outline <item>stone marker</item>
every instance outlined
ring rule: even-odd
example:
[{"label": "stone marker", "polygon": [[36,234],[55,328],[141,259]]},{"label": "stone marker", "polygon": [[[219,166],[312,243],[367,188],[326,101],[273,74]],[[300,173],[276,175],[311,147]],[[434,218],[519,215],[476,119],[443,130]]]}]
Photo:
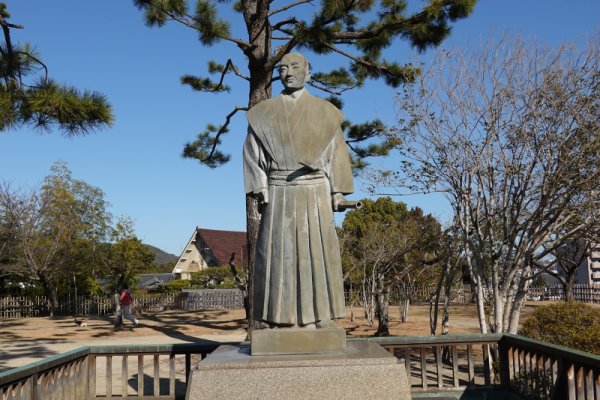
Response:
[{"label": "stone marker", "polygon": [[378,344],[367,342],[349,342],[347,352],[343,354],[276,356],[249,356],[249,347],[229,346],[221,346],[198,365],[198,370],[192,374],[188,386],[186,399],[258,399],[265,400],[276,399],[295,400],[318,399],[346,399],[411,400],[405,367],[397,363],[397,359]]}]

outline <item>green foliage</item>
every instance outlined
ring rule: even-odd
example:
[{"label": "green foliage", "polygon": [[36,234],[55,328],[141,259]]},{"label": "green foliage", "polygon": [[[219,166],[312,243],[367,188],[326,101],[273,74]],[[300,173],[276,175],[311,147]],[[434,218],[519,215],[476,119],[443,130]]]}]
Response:
[{"label": "green foliage", "polygon": [[191,280],[184,280],[179,279],[171,281],[170,281],[160,288],[160,291],[165,292],[181,292],[182,289],[188,289],[193,287],[193,284]]},{"label": "green foliage", "polygon": [[44,291],[47,296],[72,293],[75,284],[79,294],[97,294],[103,291],[95,276],[106,276],[110,277],[109,292],[121,287],[123,283],[133,284],[134,274],[157,268],[153,265],[154,253],[134,235],[132,221],[121,217],[114,226],[102,190],[81,180],[75,179],[65,162],[56,162],[40,188],[27,193],[23,191],[13,191],[8,184],[0,183],[0,267],[10,276],[10,281],[24,284]]},{"label": "green foliage", "polygon": [[375,269],[387,285],[394,285],[410,273],[424,267],[434,256],[439,249],[441,238],[441,228],[439,222],[431,215],[424,215],[420,208],[408,209],[405,203],[392,201],[389,197],[383,197],[374,201],[367,199],[361,200],[364,206],[360,209],[349,211],[346,215],[340,231],[344,267],[346,272],[355,269],[354,277],[359,279],[353,283],[357,284],[373,275]]},{"label": "green foliage", "polygon": [[538,307],[524,323],[519,333],[530,338],[568,347],[578,350],[600,355],[600,310],[584,303],[570,302],[562,302]]},{"label": "green foliage", "polygon": [[203,78],[195,76],[189,75],[185,75],[181,77],[181,83],[190,86],[194,90],[204,92],[229,92],[230,89],[229,86],[214,82],[208,78]]},{"label": "green foliage", "polygon": [[[203,163],[210,168],[215,168],[228,162],[231,156],[216,149],[216,146],[221,142],[217,135],[219,128],[211,124],[209,124],[204,132],[198,134],[196,140],[186,143],[181,157],[188,158],[193,158],[199,160],[204,160]],[[228,128],[223,131],[227,132]]]},{"label": "green foliage", "polygon": [[108,291],[118,290],[126,284],[133,288],[135,281],[135,275],[146,271],[148,267],[153,265],[154,253],[144,244],[136,236],[133,229],[133,222],[127,218],[120,218],[112,230],[112,244],[107,249],[108,252],[105,256],[105,270],[109,275],[111,279]]},{"label": "green foliage", "polygon": [[[420,72],[419,68],[384,59],[383,54],[398,38],[406,40],[419,51],[437,45],[450,34],[450,24],[471,14],[477,0],[427,0],[420,11],[409,12],[408,2],[404,0],[384,0],[377,2],[370,0],[323,0],[318,4],[312,4],[317,12],[303,21],[294,11],[306,2],[289,2],[271,10],[272,2],[256,2],[209,0],[196,0],[193,14],[188,14],[189,2],[181,0],[134,0],[134,4],[144,12],[148,26],[162,26],[170,19],[196,31],[202,45],[211,47],[222,41],[228,41],[236,45],[248,60],[248,72],[245,76],[234,67],[235,75],[250,82],[250,106],[271,96],[271,85],[278,62],[285,54],[298,49],[305,49],[315,53],[336,55],[347,61],[347,66],[324,72],[314,72],[310,85],[339,96],[346,91],[363,85],[367,79],[383,79],[387,85],[394,87],[413,82]],[[185,145],[183,154],[213,168],[229,161],[230,156],[218,151],[220,135],[227,133],[228,118],[226,123],[214,130],[209,129]],[[228,71],[219,63],[209,63],[208,72],[222,74],[219,84],[208,78],[188,74],[181,78],[183,83],[203,92],[223,92],[230,88],[222,82]],[[359,169],[367,165],[362,158],[386,154],[392,146],[384,140],[378,144],[378,136],[369,136],[370,143],[363,148],[353,147],[359,151],[354,160],[354,166]],[[220,7],[225,4],[234,9],[243,19],[248,36],[244,39],[231,36],[230,25],[236,22],[219,18]],[[274,42],[282,44],[272,52]]]},{"label": "green foliage", "polygon": [[191,282],[193,287],[210,289],[221,288],[238,288],[233,277],[229,266],[223,266],[221,267],[210,267],[203,269],[200,271],[192,274]]},{"label": "green foliage", "polygon": [[[396,147],[399,143],[397,139],[391,136],[385,137],[386,126],[379,120],[353,125],[349,124],[346,129],[348,140],[348,144],[354,153],[353,162],[354,170],[362,169],[368,165],[364,159],[375,156],[387,156],[392,149]],[[381,139],[378,141],[372,141],[375,139]],[[366,142],[366,145],[361,144]]]},{"label": "green foliage", "polygon": [[199,34],[199,39],[202,44],[207,46],[211,46],[219,42],[222,38],[229,37],[229,24],[227,21],[219,19],[217,16],[217,8],[211,1],[203,0],[198,0],[196,4],[196,10],[193,19],[196,24],[196,28]]},{"label": "green foliage", "polygon": [[0,235],[8,237],[8,241],[0,245],[4,251],[0,251],[0,261],[3,265],[3,272],[9,273],[13,281],[31,284],[41,290],[50,298],[70,291],[73,286],[73,281],[82,282],[92,273],[101,243],[107,240],[111,216],[107,211],[107,204],[100,189],[80,180],[74,179],[65,162],[59,162],[53,165],[41,188],[27,192],[23,190],[12,190],[8,184],[0,182]]},{"label": "green foliage", "polygon": [[89,133],[112,124],[113,117],[110,105],[104,96],[96,92],[87,91],[81,92],[70,86],[57,83],[48,77],[48,69],[34,49],[28,44],[16,45],[11,42],[10,29],[22,29],[22,27],[8,22],[9,15],[5,3],[0,3],[0,24],[3,29],[4,42],[0,42],[0,132],[23,125],[30,125],[45,132],[55,127],[61,129],[66,136]]}]

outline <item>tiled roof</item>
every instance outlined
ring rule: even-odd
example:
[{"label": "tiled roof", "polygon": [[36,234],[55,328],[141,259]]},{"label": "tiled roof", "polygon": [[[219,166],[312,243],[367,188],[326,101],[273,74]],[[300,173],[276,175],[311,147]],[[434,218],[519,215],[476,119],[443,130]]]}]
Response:
[{"label": "tiled roof", "polygon": [[235,252],[235,265],[246,268],[248,264],[247,257],[247,237],[246,232],[214,230],[201,228],[197,228],[197,232],[218,262],[218,266],[223,266],[228,265],[231,254]]},{"label": "tiled roof", "polygon": [[145,288],[150,287],[156,286],[157,284],[160,286],[165,284],[175,279],[175,275],[171,273],[157,273],[153,274],[135,274],[139,281],[137,285],[139,287]]}]

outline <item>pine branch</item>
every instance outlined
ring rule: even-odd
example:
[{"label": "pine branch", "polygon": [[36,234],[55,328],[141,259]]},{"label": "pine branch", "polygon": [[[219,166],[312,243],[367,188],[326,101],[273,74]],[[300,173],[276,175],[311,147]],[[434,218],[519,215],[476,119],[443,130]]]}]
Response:
[{"label": "pine branch", "polygon": [[298,20],[294,17],[287,19],[279,22],[272,26],[271,30],[276,30],[281,31],[287,34],[292,34],[292,32],[288,30],[283,30],[282,28],[287,25],[294,25],[298,23]]},{"label": "pine branch", "polygon": [[3,11],[0,15],[0,25],[2,28],[5,41],[6,48],[7,68],[6,72],[8,76],[16,80],[16,76],[14,74],[14,69],[13,48],[11,40],[10,31],[11,28],[18,29],[23,29],[24,27],[20,25],[11,24],[6,21],[5,16],[8,16],[8,13],[6,13],[4,4],[1,5],[4,6],[0,9]]},{"label": "pine branch", "polygon": [[288,5],[275,10],[269,13],[268,16],[270,17],[276,14],[287,10],[302,4],[308,3],[312,3],[312,0],[300,0],[296,2]]},{"label": "pine branch", "polygon": [[247,111],[248,107],[237,106],[226,116],[226,120],[225,123],[224,123],[216,134],[215,139],[213,146],[209,155],[209,159],[213,155],[216,149],[220,136],[225,133],[228,129],[228,125],[230,124],[232,118],[237,112],[242,111]]},{"label": "pine branch", "polygon": [[[200,23],[192,16],[188,14],[182,14],[179,16],[169,10],[154,2],[141,0],[137,2],[138,8],[146,8],[147,12],[149,7],[167,16],[171,20],[202,33],[204,30],[206,24]],[[221,35],[217,34],[216,36],[220,39],[235,43],[241,50],[247,50],[251,48],[250,43],[237,38],[233,38],[228,35]],[[157,19],[150,21],[160,26],[164,24],[164,21]],[[203,43],[209,46],[213,44],[210,40],[202,39]]]},{"label": "pine branch", "polygon": [[237,68],[233,63],[231,59],[228,59],[227,63],[222,75],[221,80],[222,81],[224,76],[227,72],[228,69],[231,69],[235,75],[247,81],[251,78],[239,72]]},{"label": "pine branch", "polygon": [[[15,53],[23,55],[31,59],[41,66],[44,71],[44,81],[48,80],[48,69],[46,65],[38,58],[34,56],[29,52],[18,51]],[[35,87],[26,85],[21,82],[22,85],[28,87]]]},{"label": "pine branch", "polygon": [[308,82],[308,85],[315,88],[330,94],[338,96],[342,95],[345,92],[353,89],[359,86],[358,84],[348,85],[344,88],[337,90],[331,89],[326,82],[313,78]]},{"label": "pine branch", "polygon": [[[364,30],[339,32],[334,35],[335,39],[334,43],[339,44],[343,43],[347,44],[362,40],[372,39],[396,33],[402,33],[407,36],[412,41],[412,45],[423,51],[430,44],[438,45],[448,32],[445,28],[446,20],[453,21],[457,19],[466,17],[474,7],[475,1],[470,1],[463,4],[455,5],[444,4],[444,2],[435,3],[425,7],[423,11],[414,14],[409,17],[396,22],[390,22],[378,24]],[[388,20],[393,21],[399,17],[391,13],[381,15],[384,17],[389,16]],[[430,36],[433,32],[434,36]]]},{"label": "pine branch", "polygon": [[[217,148],[218,144],[220,144],[220,139],[222,135],[228,132],[228,127],[233,116],[240,111],[248,111],[247,107],[236,106],[226,117],[225,123],[217,129],[214,125],[209,125],[206,131],[198,135],[197,139],[193,142],[188,142],[184,147],[182,156],[185,158],[194,158],[211,168],[215,168],[218,166],[228,162],[230,158],[230,156],[221,152]],[[215,135],[211,137],[211,133],[215,133]],[[210,151],[206,150],[210,147]]]},{"label": "pine branch", "polygon": [[249,77],[241,73],[233,63],[230,58],[224,66],[213,61],[209,61],[209,73],[214,73],[219,72],[221,75],[218,83],[214,83],[208,78],[203,78],[190,75],[185,75],[181,77],[181,83],[191,86],[194,90],[211,93],[229,91],[230,87],[224,84],[225,76],[231,71],[237,76],[245,80],[249,81]]}]

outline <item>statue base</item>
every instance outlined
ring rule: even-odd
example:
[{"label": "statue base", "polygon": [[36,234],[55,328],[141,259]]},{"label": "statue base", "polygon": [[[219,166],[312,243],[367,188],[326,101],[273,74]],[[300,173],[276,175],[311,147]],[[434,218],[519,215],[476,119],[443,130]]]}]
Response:
[{"label": "statue base", "polygon": [[349,342],[345,353],[337,354],[284,355],[274,356],[250,356],[250,349],[246,346],[223,345],[198,364],[198,369],[191,371],[186,396],[186,400],[209,399],[236,399],[236,398],[269,400],[273,399],[299,400],[312,399],[346,399],[411,400],[410,390],[404,365],[398,363],[397,359],[378,344],[366,342]]},{"label": "statue base", "polygon": [[299,328],[267,329],[256,330],[252,331],[251,350],[251,356],[323,353],[329,354],[334,353],[342,353],[346,352],[346,332],[343,328],[335,327],[330,328],[308,329]]}]

